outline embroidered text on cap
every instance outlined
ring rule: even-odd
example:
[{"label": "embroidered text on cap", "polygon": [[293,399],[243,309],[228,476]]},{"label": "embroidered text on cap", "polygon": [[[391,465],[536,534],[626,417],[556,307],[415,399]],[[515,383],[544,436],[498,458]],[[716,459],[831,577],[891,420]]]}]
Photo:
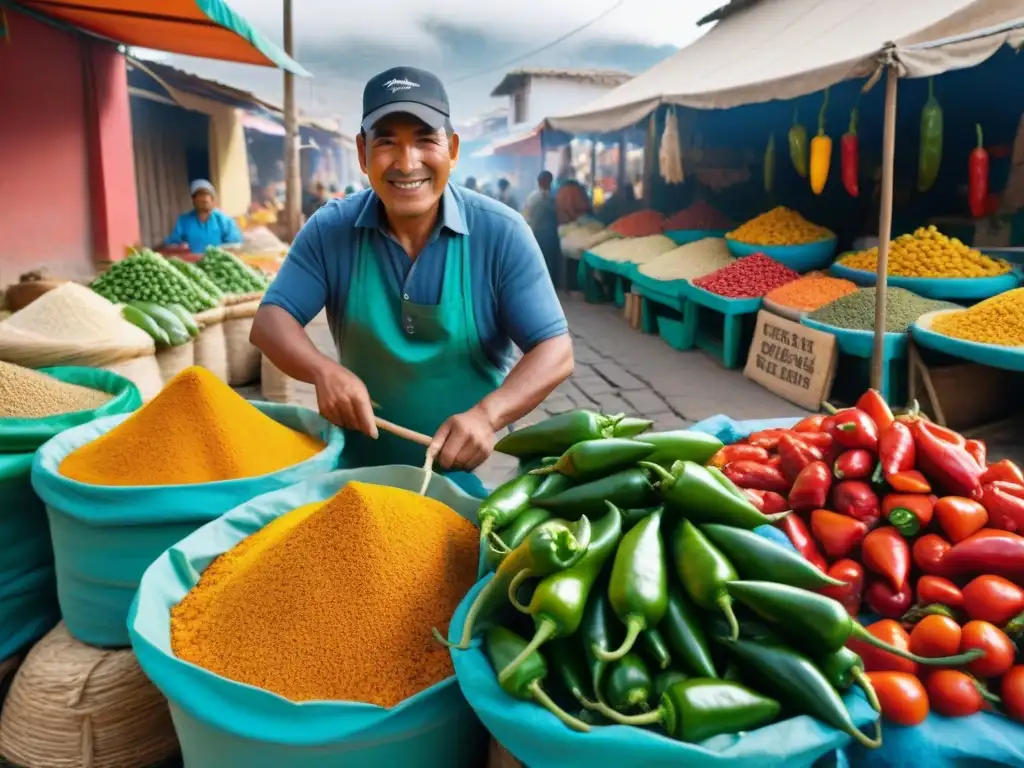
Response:
[{"label": "embroidered text on cap", "polygon": [[419,88],[420,84],[404,79],[392,79],[385,83],[383,87],[387,88],[393,93],[403,90],[410,90],[413,88]]}]

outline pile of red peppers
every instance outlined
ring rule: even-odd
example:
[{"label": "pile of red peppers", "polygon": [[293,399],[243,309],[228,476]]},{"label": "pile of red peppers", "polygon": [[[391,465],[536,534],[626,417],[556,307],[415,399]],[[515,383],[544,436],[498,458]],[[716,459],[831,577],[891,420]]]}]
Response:
[{"label": "pile of red peppers", "polygon": [[853,641],[850,647],[861,654],[888,719],[908,726],[922,721],[932,709],[948,716],[967,715],[994,706],[1024,721],[1024,659],[1016,648],[1024,638],[1024,524],[1024,472],[1011,460],[988,462],[985,444],[933,423],[914,407],[896,417],[880,394],[870,389],[853,406],[807,417],[789,429],[768,429],[722,449],[710,460],[765,514],[793,511],[775,523],[809,562],[846,585],[821,590],[842,603],[853,617],[865,610],[882,618],[867,628],[874,636],[923,656],[937,657],[981,648],[986,656],[964,667],[919,677],[918,665]]}]

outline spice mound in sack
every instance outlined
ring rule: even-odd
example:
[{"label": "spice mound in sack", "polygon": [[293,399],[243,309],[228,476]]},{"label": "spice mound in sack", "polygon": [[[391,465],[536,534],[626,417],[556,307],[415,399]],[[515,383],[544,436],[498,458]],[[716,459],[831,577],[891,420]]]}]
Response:
[{"label": "spice mound in sack", "polygon": [[[887,274],[896,276],[934,278],[951,277],[966,278],[998,276],[1009,272],[1012,267],[1006,260],[990,257],[966,245],[956,238],[949,238],[933,225],[919,228],[911,234],[905,234],[891,241],[887,266]],[[848,254],[838,259],[838,263],[853,269],[877,271],[878,248],[874,247],[865,251]]]},{"label": "spice mound in sack", "polygon": [[278,518],[212,562],[198,583],[171,612],[172,651],[179,657],[229,679],[263,688],[294,701],[325,700],[355,701],[389,708],[454,674],[449,652],[432,640],[431,627],[446,628],[451,615],[476,578],[479,530],[444,504],[400,489],[351,481],[326,502],[302,506]]},{"label": "spice mound in sack", "polygon": [[663,233],[664,216],[656,211],[645,209],[620,217],[607,228],[615,233],[624,237],[641,237]]},{"label": "spice mound in sack", "polygon": [[806,275],[795,281],[786,284],[767,293],[765,298],[782,306],[803,311],[812,311],[853,292],[857,291],[857,286],[851,281],[832,277],[818,273]]},{"label": "spice mound in sack", "polygon": [[0,418],[38,418],[98,408],[112,398],[109,393],[61,381],[45,374],[15,365],[0,361]]},{"label": "spice mound in sack", "polygon": [[592,253],[608,261],[617,262],[629,262],[637,264],[643,264],[677,247],[675,242],[661,234],[640,237],[616,239],[607,241],[590,249]]},{"label": "spice mound in sack", "polygon": [[798,213],[783,206],[779,206],[750,220],[728,234],[730,238],[741,242],[758,245],[795,245],[816,242],[832,237],[833,233],[828,229],[809,222]]},{"label": "spice mound in sack", "polygon": [[969,341],[1006,346],[1024,346],[1024,288],[1018,288],[993,297],[963,311],[935,317],[931,325],[931,330],[944,335]]},{"label": "spice mound in sack", "polygon": [[693,281],[694,285],[715,294],[730,298],[750,298],[761,297],[775,288],[798,279],[798,273],[762,254],[758,253],[737,260],[731,264],[715,272]]},{"label": "spice mound in sack", "polygon": [[283,426],[262,413],[206,369],[194,365],[178,373],[154,399],[112,430],[69,454],[60,464],[59,472],[66,477],[86,484],[111,486],[184,485],[254,477],[278,471],[309,459],[325,448],[321,441]]},{"label": "spice mound in sack", "polygon": [[680,246],[640,265],[638,270],[642,275],[659,280],[682,280],[703,277],[734,262],[735,258],[730,254],[725,240],[721,238],[705,238],[700,240]]},{"label": "spice mound in sack", "polygon": [[[876,304],[874,287],[860,289],[855,292],[840,298],[809,314],[808,317],[821,323],[847,329],[870,331],[874,329],[875,309]],[[954,304],[925,298],[901,288],[890,286],[887,291],[886,312],[886,332],[905,333],[913,322],[926,313],[940,309],[961,308]]]},{"label": "spice mound in sack", "polygon": [[725,215],[706,202],[698,201],[667,218],[664,222],[664,231],[683,230],[724,230],[732,228],[733,224]]},{"label": "spice mound in sack", "polygon": [[21,310],[11,315],[4,323],[9,327],[55,341],[91,344],[121,344],[125,346],[152,347],[152,340],[146,332],[123,319],[117,307],[109,301],[83,286],[68,282],[46,293]]}]

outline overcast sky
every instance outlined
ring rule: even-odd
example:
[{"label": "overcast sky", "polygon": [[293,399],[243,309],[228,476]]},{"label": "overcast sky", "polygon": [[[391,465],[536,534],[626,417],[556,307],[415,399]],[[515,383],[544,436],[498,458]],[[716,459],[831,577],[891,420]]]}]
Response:
[{"label": "overcast sky", "polygon": [[[454,116],[463,120],[500,103],[490,100],[489,93],[500,80],[504,70],[486,71],[550,42],[594,18],[617,3],[613,0],[451,0],[431,3],[424,0],[378,0],[356,3],[333,0],[293,0],[297,59],[316,75],[312,80],[300,82],[297,91],[304,113],[338,116],[349,131],[358,121],[362,82],[388,66],[407,64],[427,67],[449,82],[469,77],[450,87]],[[702,34],[694,22],[726,0],[623,0],[617,8],[588,28],[544,52],[513,65],[621,69],[640,72]],[[249,90],[275,102],[281,100],[281,74],[275,70],[174,56],[167,63]],[[281,0],[228,0],[232,7],[275,43],[281,43],[282,11]]]}]

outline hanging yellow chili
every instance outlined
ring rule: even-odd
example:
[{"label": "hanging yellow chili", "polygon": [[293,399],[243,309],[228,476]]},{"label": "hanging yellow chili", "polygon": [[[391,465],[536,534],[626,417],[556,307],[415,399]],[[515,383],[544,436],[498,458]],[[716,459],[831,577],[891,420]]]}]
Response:
[{"label": "hanging yellow chili", "polygon": [[825,121],[829,100],[829,89],[826,88],[818,119],[818,133],[812,140],[810,146],[810,180],[812,191],[817,195],[821,194],[826,184],[829,174],[832,150],[832,139],[825,134]]},{"label": "hanging yellow chili", "polygon": [[788,131],[788,142],[791,160],[795,170],[801,178],[807,178],[808,162],[807,132],[805,127],[798,122],[798,107],[794,107],[793,123]]}]

